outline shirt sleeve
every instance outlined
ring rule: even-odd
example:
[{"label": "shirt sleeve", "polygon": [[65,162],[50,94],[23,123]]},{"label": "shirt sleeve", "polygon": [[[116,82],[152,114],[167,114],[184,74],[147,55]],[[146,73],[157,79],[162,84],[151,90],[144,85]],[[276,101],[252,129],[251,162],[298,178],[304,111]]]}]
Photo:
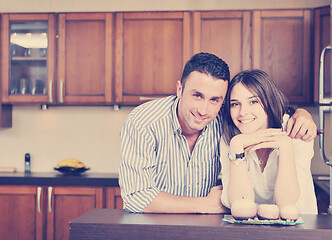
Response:
[{"label": "shirt sleeve", "polygon": [[229,165],[230,163],[228,157],[229,147],[221,138],[220,145],[220,152],[221,168],[222,166],[221,172],[222,184],[223,188],[221,197],[221,201],[224,206],[228,208],[230,208],[230,205],[228,201],[228,193],[227,195],[229,180]]},{"label": "shirt sleeve", "polygon": [[158,195],[160,191],[155,185],[153,169],[155,165],[155,158],[154,153],[155,145],[153,139],[145,129],[141,129],[139,126],[135,126],[131,120],[127,120],[121,132],[121,154],[119,170],[119,184],[121,188],[121,194],[124,204],[124,209],[125,209],[131,212],[142,212],[147,205]]},{"label": "shirt sleeve", "polygon": [[306,213],[317,214],[317,206],[315,196],[312,176],[311,171],[311,160],[314,154],[313,141],[309,142],[305,142],[300,139],[293,139],[294,147],[294,152],[296,168],[298,181],[300,189],[300,196],[296,205],[300,209],[302,214]]}]

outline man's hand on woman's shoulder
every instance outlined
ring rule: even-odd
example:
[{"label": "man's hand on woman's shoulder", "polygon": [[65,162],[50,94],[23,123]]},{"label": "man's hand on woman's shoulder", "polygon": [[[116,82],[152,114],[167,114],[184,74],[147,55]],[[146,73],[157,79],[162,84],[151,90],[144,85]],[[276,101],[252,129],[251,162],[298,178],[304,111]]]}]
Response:
[{"label": "man's hand on woman's shoulder", "polygon": [[292,138],[300,138],[304,141],[308,142],[312,140],[316,137],[317,133],[317,127],[315,123],[312,118],[311,114],[307,111],[304,109],[300,108],[295,111],[295,112],[290,118],[288,121],[286,130],[288,135]]}]

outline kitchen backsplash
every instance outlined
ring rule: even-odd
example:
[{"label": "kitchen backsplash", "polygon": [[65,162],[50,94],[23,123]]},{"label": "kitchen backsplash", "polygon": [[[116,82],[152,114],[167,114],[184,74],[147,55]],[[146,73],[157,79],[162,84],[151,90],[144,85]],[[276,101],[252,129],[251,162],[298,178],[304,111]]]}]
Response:
[{"label": "kitchen backsplash", "polygon": [[[52,171],[58,161],[68,158],[76,158],[84,162],[94,172],[104,172],[117,173],[120,156],[120,139],[119,134],[125,120],[133,107],[122,107],[117,112],[111,107],[51,107],[47,110],[43,111],[37,106],[13,106],[13,127],[8,129],[0,129],[0,167],[14,167],[19,171],[24,171],[24,157],[25,153],[31,153],[31,172],[45,172]],[[329,174],[329,168],[324,164],[319,152],[318,143],[318,137],[315,140],[315,154],[312,164],[312,174]],[[310,111],[318,125],[318,108],[305,108]]]},{"label": "kitchen backsplash", "polygon": [[25,153],[31,153],[31,172],[39,172],[52,171],[58,161],[68,158],[76,158],[82,161],[95,172],[118,172],[120,141],[119,134],[122,126],[125,120],[132,108],[124,107],[117,111],[110,107],[51,107],[47,110],[43,111],[37,106],[13,106],[13,127],[8,129],[0,129],[0,144],[2,151],[0,151],[0,167],[16,167],[18,171],[23,171]]}]

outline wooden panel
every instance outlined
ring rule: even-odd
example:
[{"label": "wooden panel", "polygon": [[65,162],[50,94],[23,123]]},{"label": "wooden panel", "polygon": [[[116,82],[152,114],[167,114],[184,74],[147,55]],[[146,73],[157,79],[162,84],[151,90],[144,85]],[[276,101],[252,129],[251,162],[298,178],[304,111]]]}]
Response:
[{"label": "wooden panel", "polygon": [[42,239],[42,214],[43,216],[42,208],[38,209],[37,200],[37,188],[28,186],[29,187],[7,186],[0,186],[0,227],[0,239],[6,239],[17,240],[21,239],[28,240]]},{"label": "wooden panel", "polygon": [[106,190],[106,208],[117,209],[122,209],[123,207],[123,201],[121,197],[121,191],[119,187],[107,187]]},{"label": "wooden panel", "polygon": [[[117,36],[116,45],[116,101],[127,103],[142,103],[141,96],[164,96],[176,93],[176,81],[180,79],[184,63],[189,59],[189,23],[189,13],[167,13],[162,13],[135,13],[117,14],[116,21],[116,32]],[[132,102],[133,96],[137,98]]]},{"label": "wooden panel", "polygon": [[105,55],[105,30],[104,32],[105,26],[103,21],[96,21],[89,20],[88,22],[84,21],[67,21],[66,28],[66,52],[66,59],[67,65],[65,90],[67,96],[80,94],[85,95],[104,95],[104,81],[95,81],[99,79],[105,79],[104,63]]},{"label": "wooden panel", "polygon": [[310,24],[311,14],[309,10],[296,10],[292,11],[284,10],[278,11],[254,11],[253,18],[253,68],[259,68],[267,72],[272,78],[280,89],[288,98],[292,103],[307,103],[311,101],[310,82]]},{"label": "wooden panel", "polygon": [[12,126],[12,105],[4,105],[0,104],[0,127],[3,128],[11,128]]},{"label": "wooden panel", "polygon": [[94,208],[101,208],[103,200],[103,194],[102,187],[91,187],[93,188],[85,187],[54,187],[54,191],[52,191],[51,198],[52,199],[51,206],[51,211],[48,210],[47,223],[47,235],[48,239],[55,239],[64,240],[69,239],[69,222],[89,211]]},{"label": "wooden panel", "polygon": [[[326,8],[315,9],[315,22],[314,26],[315,30],[314,40],[315,44],[314,67],[314,101],[318,103],[319,93],[319,73],[320,59],[320,55],[322,51],[326,46],[331,45],[330,36],[331,33],[330,28],[331,24],[330,23],[331,19],[330,18],[330,7],[324,7]],[[324,94],[325,97],[332,97],[331,94],[331,51],[327,51],[325,56],[324,67],[325,67],[324,76],[325,81],[324,86],[325,93]]]},{"label": "wooden panel", "polygon": [[105,14],[60,14],[59,19],[59,42],[58,93],[58,101],[68,103],[110,103],[112,92],[111,88],[112,76],[112,63],[112,14],[109,13]]},{"label": "wooden panel", "polygon": [[212,12],[194,12],[193,17],[193,39],[194,53],[202,52],[209,52],[218,56],[228,63],[232,77],[239,71],[250,68],[251,64],[250,57],[250,11],[214,11]]}]

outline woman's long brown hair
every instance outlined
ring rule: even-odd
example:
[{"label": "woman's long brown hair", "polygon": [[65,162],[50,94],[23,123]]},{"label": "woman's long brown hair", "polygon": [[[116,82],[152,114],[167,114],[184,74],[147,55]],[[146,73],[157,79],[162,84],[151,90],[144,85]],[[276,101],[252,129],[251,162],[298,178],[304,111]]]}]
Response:
[{"label": "woman's long brown hair", "polygon": [[248,88],[248,90],[259,97],[263,106],[263,108],[267,114],[268,118],[268,128],[281,128],[282,124],[282,118],[288,105],[288,101],[282,93],[271,79],[267,73],[261,70],[247,70],[239,73],[230,81],[228,91],[226,95],[222,110],[222,125],[223,137],[226,143],[229,144],[231,139],[240,132],[234,124],[231,118],[230,111],[230,97],[233,87],[238,84],[241,83]]}]

